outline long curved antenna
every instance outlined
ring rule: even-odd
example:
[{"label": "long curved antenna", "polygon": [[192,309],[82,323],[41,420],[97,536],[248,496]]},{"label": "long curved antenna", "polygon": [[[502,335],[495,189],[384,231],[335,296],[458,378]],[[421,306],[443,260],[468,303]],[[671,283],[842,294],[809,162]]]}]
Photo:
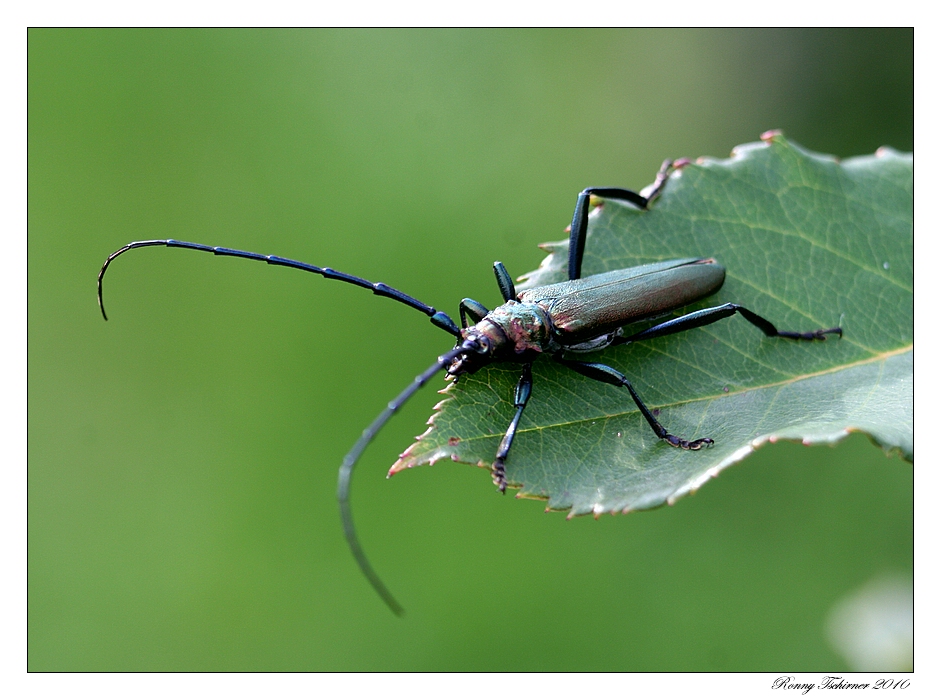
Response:
[{"label": "long curved antenna", "polygon": [[392,595],[371,566],[359,542],[353,521],[350,503],[350,485],[354,466],[364,450],[393,414],[419,389],[439,371],[447,366],[461,353],[476,351],[479,347],[477,343],[467,340],[438,358],[436,362],[423,373],[415,378],[413,382],[394,399],[365,430],[344,459],[339,471],[338,486],[338,498],[343,528],[349,547],[361,570],[378,594],[392,611],[399,616],[404,615],[404,610]]},{"label": "long curved antenna", "polygon": [[261,254],[170,239],[164,240],[148,240],[129,243],[108,256],[98,275],[98,301],[103,317],[107,320],[103,302],[102,281],[111,262],[126,251],[137,248],[156,246],[176,247],[213,253],[217,255],[238,257],[320,274],[327,279],[335,279],[368,289],[378,296],[388,297],[426,314],[434,325],[460,338],[460,331],[452,319],[446,314],[406,294],[383,283],[373,283],[361,278],[328,268],[322,268],[302,262],[277,256]]}]

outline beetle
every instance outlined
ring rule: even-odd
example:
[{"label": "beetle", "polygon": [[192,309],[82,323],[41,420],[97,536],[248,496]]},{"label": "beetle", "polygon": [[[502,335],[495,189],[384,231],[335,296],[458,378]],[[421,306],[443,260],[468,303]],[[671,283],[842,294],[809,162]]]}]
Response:
[{"label": "beetle", "polygon": [[610,365],[573,359],[572,355],[683,332],[738,314],[769,337],[813,341],[834,334],[843,337],[840,327],[805,332],[779,331],[773,323],[741,305],[731,303],[689,312],[628,335],[622,329],[635,323],[660,318],[718,292],[725,280],[725,268],[713,258],[687,258],[664,261],[582,277],[581,272],[592,197],[620,201],[645,211],[661,193],[671,173],[687,162],[666,160],[652,185],[640,193],[617,187],[588,187],[578,195],[570,230],[567,281],[517,292],[513,280],[500,261],[493,266],[503,303],[492,310],[467,297],[459,303],[460,328],[450,316],[394,288],[331,269],[286,258],[169,239],[131,242],[108,256],[98,274],[98,303],[106,321],[101,284],[108,268],[116,258],[131,249],[154,246],[189,249],[259,261],[314,273],[368,289],[426,314],[434,325],[456,337],[454,348],[444,354],[394,398],[361,435],[341,464],[338,480],[338,497],[344,534],[356,562],[377,593],[396,615],[405,612],[373,569],[358,540],[350,507],[350,488],[353,469],[362,453],[390,417],[439,371],[446,370],[446,377],[455,381],[494,362],[514,362],[522,367],[514,398],[515,413],[497,449],[491,468],[494,483],[503,494],[508,486],[505,465],[533,387],[531,365],[543,355],[588,378],[626,389],[656,436],[675,448],[694,451],[713,444],[712,438],[685,439],[669,433],[646,406],[626,376]]}]

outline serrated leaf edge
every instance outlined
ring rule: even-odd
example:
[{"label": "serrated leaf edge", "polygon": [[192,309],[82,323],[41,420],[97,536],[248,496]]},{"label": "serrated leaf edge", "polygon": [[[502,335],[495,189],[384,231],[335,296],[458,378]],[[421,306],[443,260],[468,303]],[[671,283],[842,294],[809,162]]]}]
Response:
[{"label": "serrated leaf edge", "polygon": [[[740,461],[764,445],[781,441],[800,443],[804,445],[836,444],[855,432],[864,433],[889,456],[897,455],[909,462],[913,462],[913,454],[907,454],[900,446],[887,444],[865,429],[850,425],[829,434],[808,438],[793,438],[770,433],[756,437],[720,462],[678,488],[661,502],[642,508],[628,508],[613,510],[597,504],[586,510],[573,507],[555,508],[546,508],[546,512],[567,512],[567,519],[592,514],[596,519],[603,513],[624,514],[637,510],[647,510],[665,505],[671,505],[684,496],[693,494],[703,485],[717,476],[728,467]],[[449,446],[441,445],[433,452],[414,459],[411,453],[436,429],[435,420],[453,398],[448,396],[434,406],[435,413],[427,420],[428,427],[399,457],[389,470],[388,478],[405,469],[425,465],[432,465],[441,459],[448,458],[455,462],[490,469],[492,463],[480,461],[476,462],[464,461]],[[881,361],[913,351],[913,343],[901,348],[881,353],[859,361],[765,385],[663,405],[673,407],[705,401],[717,400],[748,392],[786,385]],[[548,501],[551,497],[524,492],[525,484],[511,484],[510,488],[520,489],[515,498]],[[599,418],[594,418],[518,430],[519,434],[580,423]],[[634,409],[604,417],[609,418],[629,415],[638,411]],[[487,434],[472,439],[477,440],[494,439],[502,434]],[[452,391],[453,383],[438,392],[446,395]]]}]

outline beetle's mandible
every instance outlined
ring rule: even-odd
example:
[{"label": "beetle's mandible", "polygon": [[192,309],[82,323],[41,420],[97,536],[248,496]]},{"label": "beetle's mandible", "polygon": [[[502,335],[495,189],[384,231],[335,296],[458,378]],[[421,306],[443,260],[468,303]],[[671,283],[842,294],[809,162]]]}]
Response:
[{"label": "beetle's mandible", "polygon": [[453,379],[495,362],[516,362],[522,367],[514,398],[515,414],[501,441],[492,464],[493,481],[502,493],[507,489],[506,464],[522,414],[532,393],[532,363],[543,355],[589,378],[626,389],[657,437],[677,448],[694,451],[714,442],[708,437],[689,440],[669,433],[647,408],[625,375],[608,365],[578,360],[572,356],[630,342],[643,341],[703,326],[738,313],[768,336],[799,340],[825,340],[828,334],[843,335],[840,327],[804,332],[780,331],[770,321],[737,304],[730,303],[687,313],[626,336],[621,329],[637,322],[661,317],[717,292],[724,282],[725,270],[714,258],[677,259],[584,277],[580,276],[592,196],[625,202],[644,210],[661,192],[673,170],[682,165],[668,160],[662,166],[653,185],[641,194],[621,188],[587,188],[578,195],[569,238],[568,281],[517,292],[511,277],[499,261],[493,266],[504,303],[492,310],[467,297],[460,302],[460,328],[448,315],[396,289],[341,272],[285,258],[168,239],[132,242],[109,255],[98,274],[98,300],[103,316],[102,281],[111,261],[130,249],[152,246],[178,247],[255,260],[315,273],[368,289],[378,295],[388,297],[426,314],[434,325],[455,336],[457,344],[403,390],[365,430],[344,459],[339,471],[338,496],[344,533],[359,567],[391,610],[400,615],[403,610],[370,565],[360,545],[353,523],[349,497],[353,467],[366,447],[393,414],[423,385],[442,369]]}]

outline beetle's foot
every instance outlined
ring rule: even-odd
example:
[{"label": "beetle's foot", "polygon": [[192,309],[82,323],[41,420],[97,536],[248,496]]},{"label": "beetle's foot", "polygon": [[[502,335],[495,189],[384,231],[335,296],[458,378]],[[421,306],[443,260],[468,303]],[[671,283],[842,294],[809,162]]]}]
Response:
[{"label": "beetle's foot", "polygon": [[701,449],[702,447],[714,444],[713,440],[709,438],[702,438],[691,441],[684,440],[673,435],[667,434],[662,438],[665,440],[671,445],[682,449],[695,451]]},{"label": "beetle's foot", "polygon": [[842,330],[839,326],[833,328],[816,330],[816,331],[800,333],[796,332],[782,331],[778,333],[779,336],[792,339],[813,341],[814,340],[826,341],[826,334],[834,334],[842,338]]},{"label": "beetle's foot", "polygon": [[819,330],[814,333],[814,339],[822,340],[826,340],[826,334],[835,334],[842,338],[842,329],[839,327],[835,327],[829,329]]},{"label": "beetle's foot", "polygon": [[506,493],[507,483],[505,472],[505,464],[503,459],[497,458],[494,462],[492,471],[493,479],[493,483],[498,486],[499,491],[504,494]]}]

